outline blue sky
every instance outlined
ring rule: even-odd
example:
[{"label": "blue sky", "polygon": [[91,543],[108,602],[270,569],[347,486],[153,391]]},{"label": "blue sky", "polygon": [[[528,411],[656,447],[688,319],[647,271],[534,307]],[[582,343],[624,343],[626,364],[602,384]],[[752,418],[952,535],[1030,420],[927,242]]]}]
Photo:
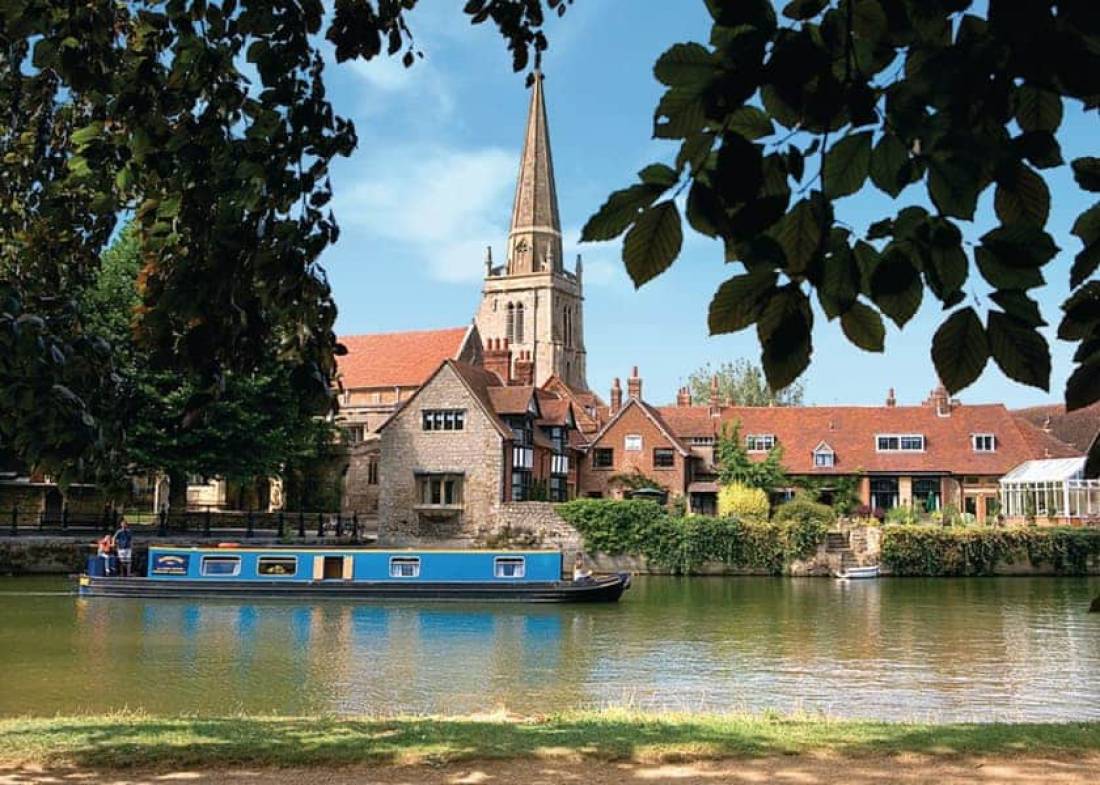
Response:
[{"label": "blue sky", "polygon": [[[459,3],[424,2],[409,18],[424,59],[407,71],[395,60],[329,66],[328,79],[335,109],[355,121],[360,141],[357,152],[333,166],[334,208],[344,233],[323,258],[340,310],[337,329],[342,334],[455,326],[470,322],[477,306],[486,245],[492,245],[495,259],[502,260],[528,100],[523,74],[514,74],[503,42],[490,25],[469,26]],[[667,273],[636,292],[622,268],[619,243],[578,246],[579,229],[610,191],[628,185],[645,163],[674,158],[676,147],[651,139],[652,113],[662,89],[652,76],[652,62],[674,41],[706,40],[710,22],[701,0],[578,0],[563,18],[549,23],[550,46],[543,67],[567,264],[582,252],[585,266],[585,328],[589,385],[605,396],[613,376],[627,376],[632,365],[640,366],[647,399],[657,403],[673,401],[676,389],[698,366],[760,355],[754,330],[710,338],[706,328],[706,309],[715,287],[741,268],[723,264],[721,246],[688,230],[681,258]],[[903,332],[889,326],[885,355],[865,353],[847,343],[837,322],[815,321],[813,362],[803,378],[808,403],[879,403],[893,385],[901,403],[918,403],[936,383],[929,352],[931,337],[943,317],[931,296]],[[1047,268],[1048,287],[1038,291],[1055,360],[1050,394],[1011,382],[991,363],[979,381],[959,395],[964,402],[1002,401],[1014,407],[1060,400],[1074,349],[1053,336],[1078,240],[1069,234],[1075,216],[1089,204],[1066,166],[1044,172],[1053,195],[1049,230],[1062,251]],[[859,193],[838,203],[838,217],[859,228],[908,204],[926,204],[911,186],[894,202],[877,192]],[[1097,137],[1096,120],[1067,105],[1063,154],[1067,160],[1088,153],[1087,139]],[[991,189],[979,205],[978,221],[963,230],[972,241],[994,225]],[[973,269],[969,301],[983,313],[991,306]]]}]

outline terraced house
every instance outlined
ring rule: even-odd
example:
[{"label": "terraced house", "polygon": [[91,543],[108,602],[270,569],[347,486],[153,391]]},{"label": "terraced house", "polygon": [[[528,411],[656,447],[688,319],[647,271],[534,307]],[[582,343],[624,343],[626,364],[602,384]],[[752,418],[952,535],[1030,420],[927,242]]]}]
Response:
[{"label": "terraced house", "polygon": [[982,520],[996,512],[1000,477],[1029,460],[1076,457],[1081,451],[1014,415],[1001,404],[964,404],[950,397],[940,385],[919,405],[898,405],[892,389],[883,406],[738,407],[723,404],[715,393],[706,405],[695,404],[686,388],[680,391],[676,406],[651,406],[641,399],[641,382],[636,369],[628,383],[629,395],[626,404],[617,406],[618,380],[612,388],[608,420],[593,438],[582,471],[581,494],[588,496],[622,496],[630,486],[613,480],[640,471],[676,495],[684,495],[693,511],[709,515],[715,511],[718,487],[714,451],[721,430],[738,423],[744,446],[751,459],[762,460],[774,446],[781,446],[783,467],[791,478],[816,478],[828,501],[831,479],[856,477],[859,497],[867,507],[882,510],[911,505],[927,511],[951,505]]}]

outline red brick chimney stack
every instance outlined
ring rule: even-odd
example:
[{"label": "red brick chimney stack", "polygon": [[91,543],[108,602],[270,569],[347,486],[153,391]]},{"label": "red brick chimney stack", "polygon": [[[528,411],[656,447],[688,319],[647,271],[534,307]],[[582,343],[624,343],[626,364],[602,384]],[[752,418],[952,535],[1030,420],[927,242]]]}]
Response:
[{"label": "red brick chimney stack", "polygon": [[690,389],[688,386],[684,386],[679,389],[677,396],[677,407],[688,407],[692,406],[692,397]]},{"label": "red brick chimney stack", "polygon": [[511,350],[507,339],[497,339],[489,338],[483,353],[483,364],[485,369],[497,375],[503,384],[507,385],[511,383]]},{"label": "red brick chimney stack", "polygon": [[521,351],[515,362],[514,384],[518,386],[532,386],[534,383],[534,364],[530,351]]},{"label": "red brick chimney stack", "polygon": [[614,416],[622,407],[622,390],[619,377],[614,377],[610,394],[610,414]]},{"label": "red brick chimney stack", "polygon": [[891,387],[889,389],[885,404],[888,407],[896,407],[896,402],[895,389]]},{"label": "red brick chimney stack", "polygon": [[642,400],[642,380],[639,375],[638,366],[633,366],[632,375],[628,379],[628,398],[635,400]]}]

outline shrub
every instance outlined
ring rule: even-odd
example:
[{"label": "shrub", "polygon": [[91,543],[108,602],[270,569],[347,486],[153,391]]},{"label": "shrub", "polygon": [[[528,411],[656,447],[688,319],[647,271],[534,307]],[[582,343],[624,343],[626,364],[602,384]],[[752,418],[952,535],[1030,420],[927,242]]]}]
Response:
[{"label": "shrub", "polygon": [[1090,558],[1100,556],[1100,530],[1057,528],[1044,529],[1026,528],[1002,529],[946,529],[930,527],[886,526],[883,533],[882,560],[896,575],[944,576],[992,575],[998,564],[1028,561],[1033,567],[1048,566],[1057,574],[1086,574]]},{"label": "shrub", "polygon": [[783,528],[788,559],[806,559],[815,552],[819,543],[823,541],[827,532],[836,526],[837,519],[834,510],[826,505],[803,498],[797,498],[778,507],[772,521]]},{"label": "shrub", "polygon": [[885,514],[885,522],[891,524],[912,525],[920,522],[920,517],[917,511],[912,507],[907,505],[903,505],[888,510]]},{"label": "shrub", "polygon": [[805,518],[789,513],[790,519],[781,524],[756,521],[698,516],[674,517],[652,502],[583,499],[561,504],[557,508],[562,518],[581,533],[586,550],[642,556],[653,566],[684,574],[696,571],[706,561],[719,561],[735,567],[759,569],[780,575],[792,559],[811,554],[823,538],[827,526],[818,519],[816,508],[823,506],[811,503],[814,514]]},{"label": "shrub", "polygon": [[719,517],[736,517],[746,520],[767,520],[770,510],[768,494],[762,489],[750,487],[743,484],[734,482],[721,487],[718,494],[717,504]]}]

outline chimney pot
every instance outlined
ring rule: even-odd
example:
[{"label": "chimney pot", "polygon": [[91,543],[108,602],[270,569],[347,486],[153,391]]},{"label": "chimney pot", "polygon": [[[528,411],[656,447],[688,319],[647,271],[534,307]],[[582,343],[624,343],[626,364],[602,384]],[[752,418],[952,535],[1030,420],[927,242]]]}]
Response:
[{"label": "chimney pot", "polygon": [[610,396],[610,414],[615,415],[622,407],[622,390],[619,377],[615,377],[612,384]]},{"label": "chimney pot", "polygon": [[639,374],[637,365],[633,367],[632,375],[628,380],[628,398],[636,400],[642,400],[642,380]]}]

